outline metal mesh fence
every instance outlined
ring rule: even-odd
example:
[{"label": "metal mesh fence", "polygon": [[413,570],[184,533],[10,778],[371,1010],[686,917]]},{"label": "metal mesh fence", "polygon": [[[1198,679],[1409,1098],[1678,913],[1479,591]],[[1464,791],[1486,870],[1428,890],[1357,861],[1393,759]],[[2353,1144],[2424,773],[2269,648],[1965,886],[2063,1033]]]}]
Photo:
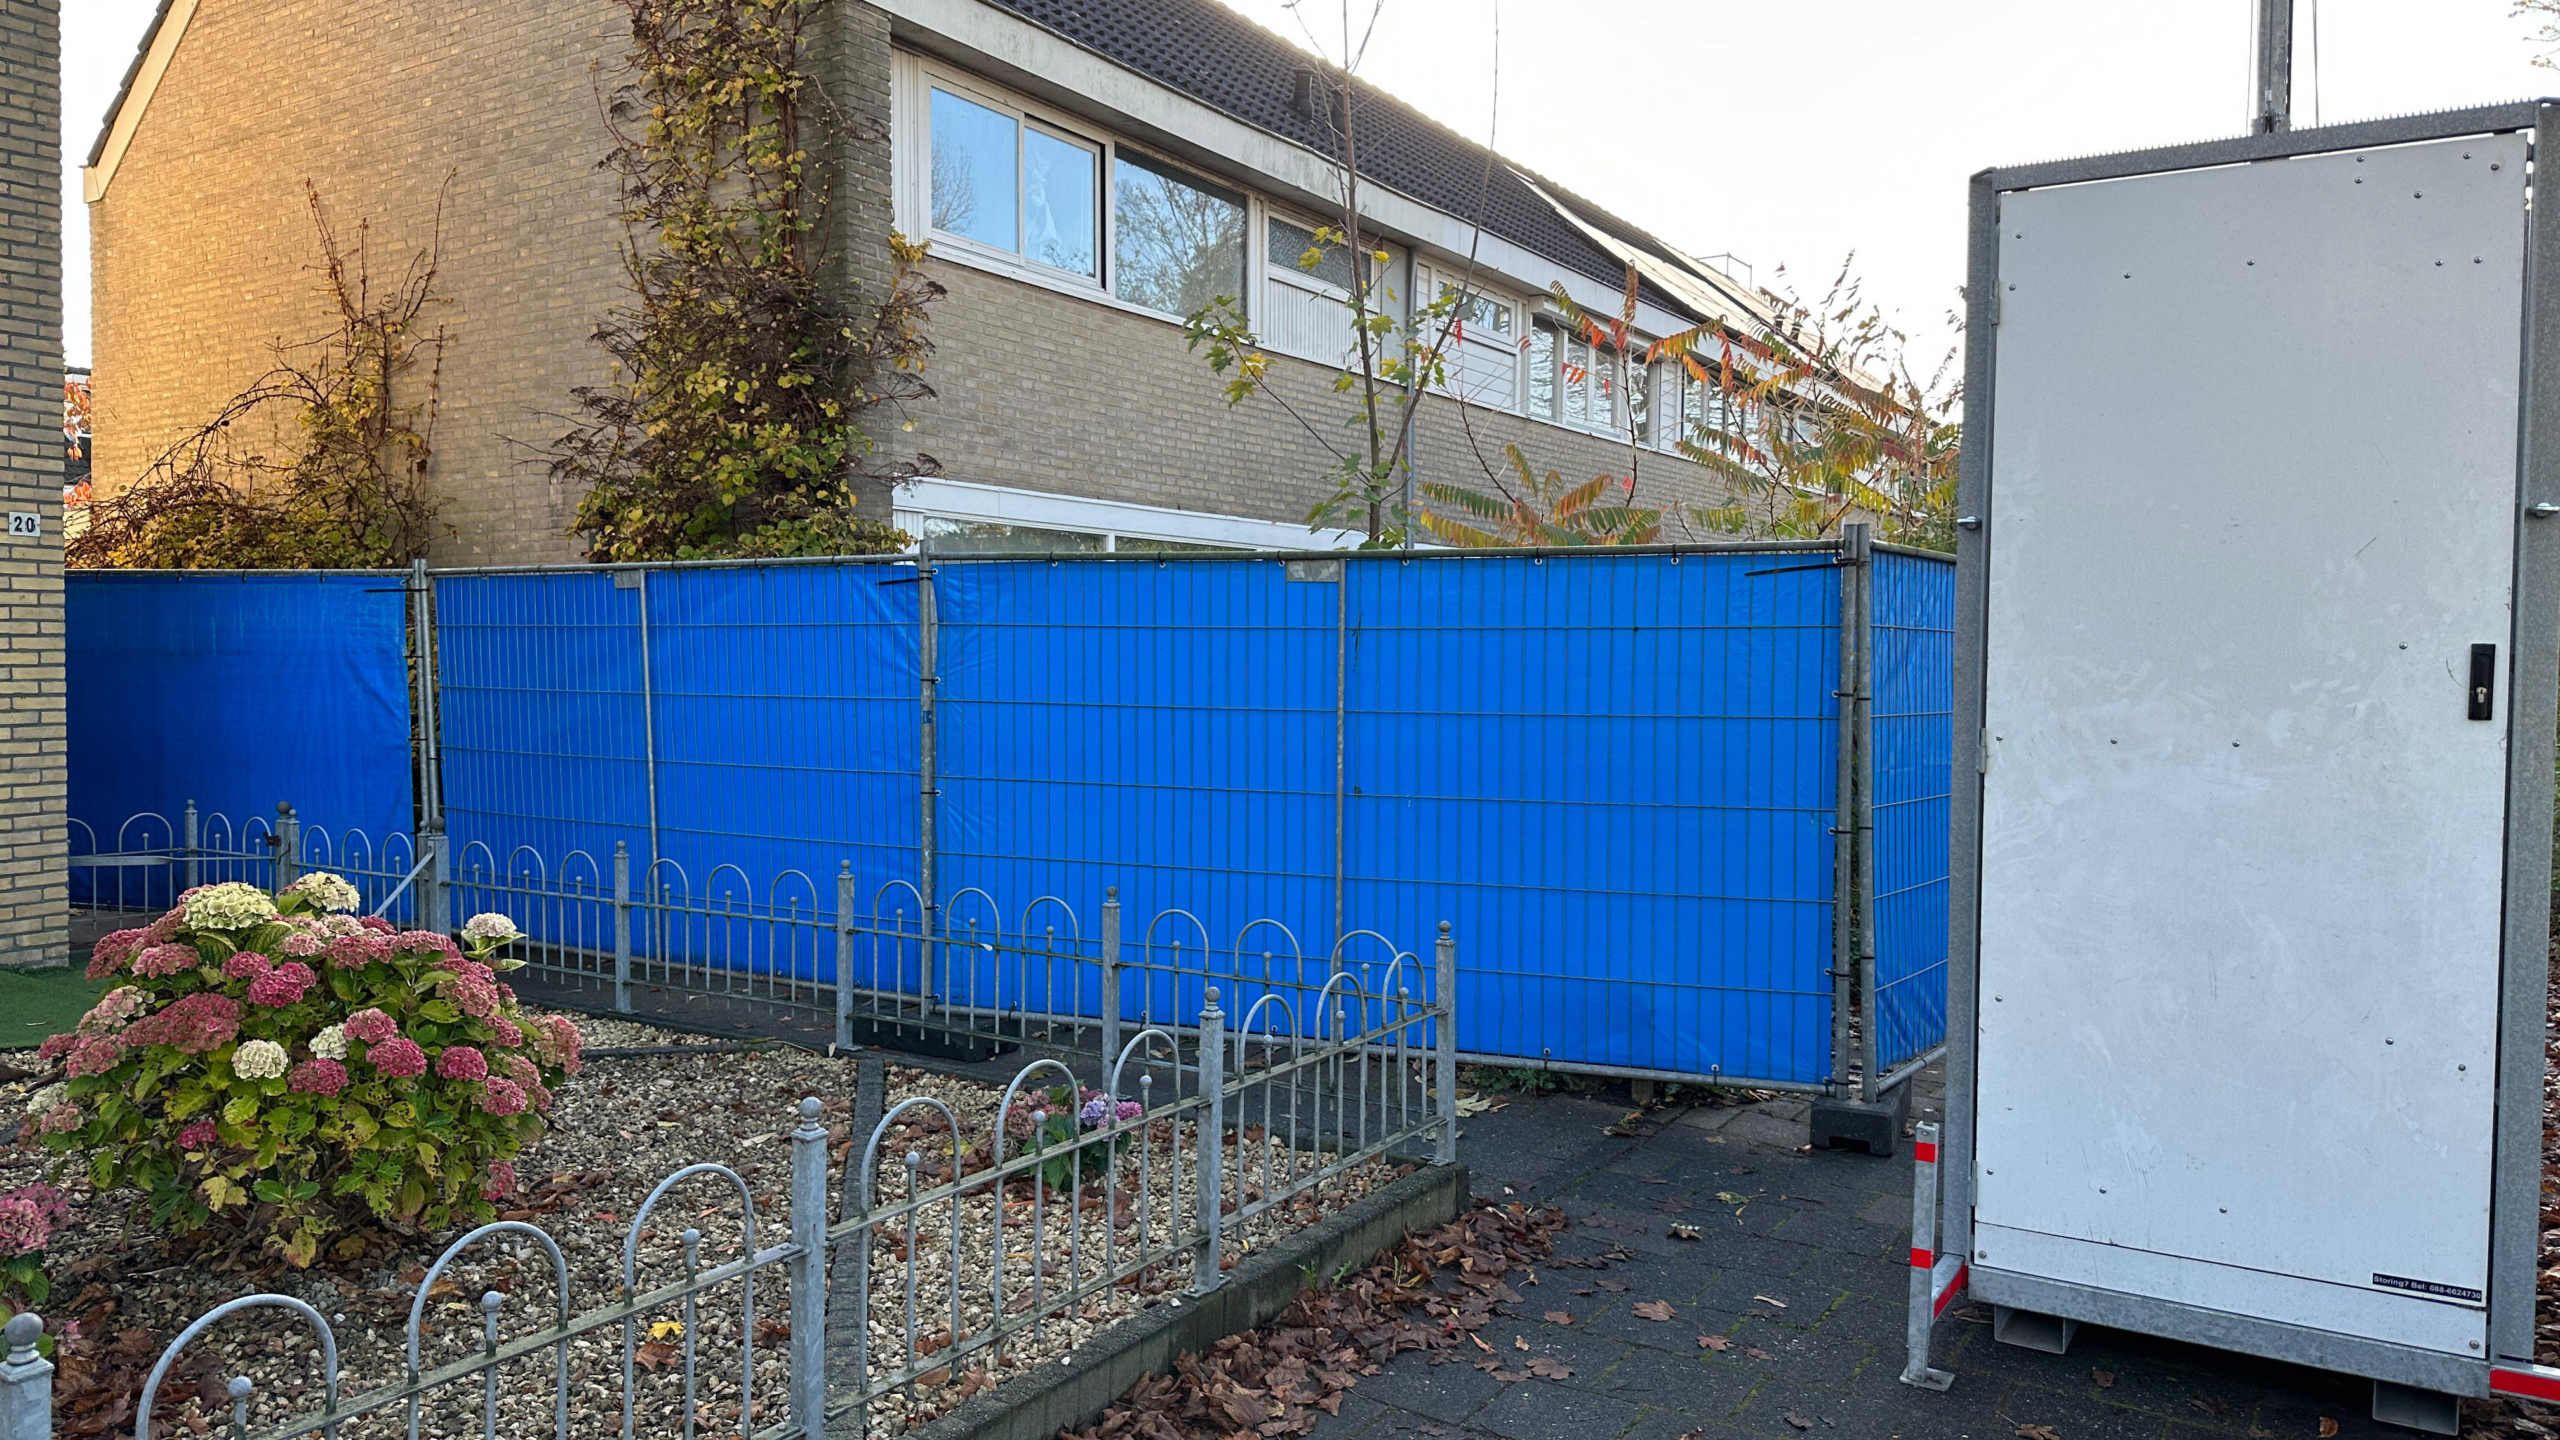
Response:
[{"label": "metal mesh fence", "polygon": [[1955,591],[1955,566],[1946,559],[1880,551],[1874,557],[1872,643],[1876,968],[1878,1062],[1888,1072],[1927,1053],[1946,1037],[1945,981],[1948,934],[1949,815]]}]

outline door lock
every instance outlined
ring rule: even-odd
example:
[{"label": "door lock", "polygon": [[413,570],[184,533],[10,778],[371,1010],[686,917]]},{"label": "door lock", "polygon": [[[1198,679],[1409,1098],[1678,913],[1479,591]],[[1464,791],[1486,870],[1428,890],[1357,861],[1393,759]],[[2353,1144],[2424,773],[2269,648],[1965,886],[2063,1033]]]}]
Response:
[{"label": "door lock", "polygon": [[2470,673],[2468,719],[2475,721],[2492,720],[2495,676],[2496,646],[2492,644],[2473,644],[2470,651]]}]

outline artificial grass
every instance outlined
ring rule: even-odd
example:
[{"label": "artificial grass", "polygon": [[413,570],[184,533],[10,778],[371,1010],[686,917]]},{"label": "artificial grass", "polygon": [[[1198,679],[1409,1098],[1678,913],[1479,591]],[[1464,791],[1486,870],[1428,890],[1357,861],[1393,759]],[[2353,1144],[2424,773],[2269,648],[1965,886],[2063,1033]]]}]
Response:
[{"label": "artificial grass", "polygon": [[96,1001],[107,984],[85,980],[82,966],[71,965],[43,970],[0,970],[0,1050],[31,1048],[51,1034],[71,1030]]}]

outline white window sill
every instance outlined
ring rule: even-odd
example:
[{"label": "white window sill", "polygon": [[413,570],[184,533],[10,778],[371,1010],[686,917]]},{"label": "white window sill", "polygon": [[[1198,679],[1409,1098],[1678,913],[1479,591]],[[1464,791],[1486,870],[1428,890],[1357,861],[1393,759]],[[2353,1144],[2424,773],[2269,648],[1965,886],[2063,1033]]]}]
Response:
[{"label": "white window sill", "polygon": [[935,235],[927,252],[928,258],[955,264],[1006,278],[1116,311],[1182,328],[1186,319],[1120,299],[1091,282],[999,252],[958,241],[946,235]]}]

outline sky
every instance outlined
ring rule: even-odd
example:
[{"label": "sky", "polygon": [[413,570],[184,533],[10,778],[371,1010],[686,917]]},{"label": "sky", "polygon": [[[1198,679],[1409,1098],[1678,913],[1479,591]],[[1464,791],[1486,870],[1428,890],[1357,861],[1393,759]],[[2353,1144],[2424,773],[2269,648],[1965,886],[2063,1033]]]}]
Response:
[{"label": "sky", "polygon": [[[1739,256],[1760,283],[1819,295],[1849,255],[1866,294],[1912,337],[1915,369],[1946,349],[1964,261],[1965,177],[1980,168],[2238,133],[2247,117],[2249,0],[2148,0],[2139,6],[2072,0],[1470,0],[1387,0],[1360,62],[1361,76],[1689,252]],[[2347,120],[2560,93],[2560,72],[2535,66],[2530,22],[2513,17],[2511,0],[2297,0],[2296,123]],[[66,350],[74,365],[89,359],[87,229],[78,171],[152,12],[154,0],[79,0],[64,7]],[[1377,1],[1221,0],[1282,34],[1340,58],[1342,4],[1366,16]]]}]

